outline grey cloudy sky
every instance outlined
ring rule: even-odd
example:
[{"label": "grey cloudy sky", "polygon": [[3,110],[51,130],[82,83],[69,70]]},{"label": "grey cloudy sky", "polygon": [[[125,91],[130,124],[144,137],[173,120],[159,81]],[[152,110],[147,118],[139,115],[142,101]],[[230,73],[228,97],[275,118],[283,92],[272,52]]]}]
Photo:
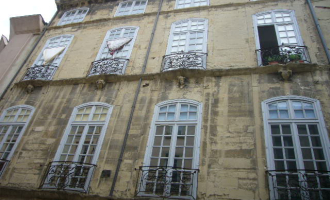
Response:
[{"label": "grey cloudy sky", "polygon": [[46,22],[49,22],[55,13],[56,11],[56,7],[55,0],[1,0],[0,5],[0,35],[1,37],[1,34],[5,35],[9,40],[10,25],[9,20],[10,17],[22,16],[26,15],[41,14]]}]

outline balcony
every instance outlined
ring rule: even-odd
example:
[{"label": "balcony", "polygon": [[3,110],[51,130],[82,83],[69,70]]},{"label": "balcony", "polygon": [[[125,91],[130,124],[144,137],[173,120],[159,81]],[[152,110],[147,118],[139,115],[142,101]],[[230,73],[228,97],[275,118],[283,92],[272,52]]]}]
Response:
[{"label": "balcony", "polygon": [[23,80],[52,80],[52,78],[58,67],[58,66],[53,65],[49,64],[50,65],[35,65],[29,68],[28,68],[27,72],[24,77]]},{"label": "balcony", "polygon": [[197,180],[199,169],[189,169],[169,167],[153,166],[140,166],[138,170],[139,170],[139,174],[137,183],[137,187],[136,196],[144,196],[165,198],[184,199],[196,199]]},{"label": "balcony", "polygon": [[6,167],[9,162],[9,160],[0,159],[0,178],[2,174]]},{"label": "balcony", "polygon": [[92,62],[90,72],[88,76],[100,75],[105,74],[116,74],[121,75],[119,74],[124,74],[128,59],[118,58],[106,58],[104,59],[103,59]]},{"label": "balcony", "polygon": [[282,200],[293,200],[297,199],[302,200],[316,200],[314,199],[322,200],[326,200],[330,199],[330,171],[317,171],[305,170],[283,171],[277,171],[267,171],[270,183],[269,183],[271,191],[271,199]]},{"label": "balcony", "polygon": [[259,66],[264,66],[277,64],[298,63],[309,63],[311,62],[309,56],[308,51],[306,46],[288,45],[284,45],[280,46],[276,46],[276,47],[260,49],[256,50],[256,51],[258,58],[258,62]]},{"label": "balcony", "polygon": [[167,55],[163,56],[162,71],[167,71],[181,69],[201,69],[205,70],[206,68],[206,58],[207,54],[205,53],[191,52],[177,52],[179,53],[174,53]]},{"label": "balcony", "polygon": [[90,182],[96,167],[96,165],[83,163],[73,162],[57,161],[53,161],[55,162],[50,162],[48,166],[42,182],[39,188],[45,189],[68,190],[76,191],[79,192],[88,193],[89,187]]}]

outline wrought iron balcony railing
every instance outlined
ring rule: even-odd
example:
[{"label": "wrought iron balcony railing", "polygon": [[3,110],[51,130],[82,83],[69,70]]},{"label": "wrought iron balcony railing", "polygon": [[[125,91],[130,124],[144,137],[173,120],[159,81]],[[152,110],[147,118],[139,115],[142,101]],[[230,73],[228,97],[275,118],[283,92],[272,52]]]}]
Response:
[{"label": "wrought iron balcony railing", "polygon": [[71,190],[81,192],[88,193],[89,187],[90,182],[96,167],[96,165],[92,164],[81,163],[75,162],[55,161],[49,163],[48,167],[42,182],[39,188],[46,189],[67,190]]},{"label": "wrought iron balcony railing", "polygon": [[283,171],[278,171],[275,170],[271,171],[267,171],[270,182],[271,191],[272,199],[281,200],[317,200],[326,200],[330,199],[330,171],[317,171],[305,170]]},{"label": "wrought iron balcony railing", "polygon": [[310,60],[307,48],[306,46],[290,45],[280,45],[282,46],[277,46],[270,48],[261,49],[257,49],[256,52],[257,53],[259,66],[263,66],[275,64],[286,64],[291,62],[300,63],[310,63]]},{"label": "wrought iron balcony railing", "polygon": [[98,75],[107,74],[124,74],[128,59],[118,58],[107,58],[103,59],[92,62],[90,72],[88,76]]},{"label": "wrought iron balcony railing", "polygon": [[1,159],[0,160],[0,178],[2,174],[6,167],[9,162],[9,160]]},{"label": "wrought iron balcony railing", "polygon": [[181,69],[206,69],[206,58],[207,54],[206,53],[192,52],[176,52],[178,53],[174,53],[167,55],[163,56],[162,71],[167,71]]},{"label": "wrought iron balcony railing", "polygon": [[59,66],[51,65],[53,64],[50,64],[46,65],[35,65],[29,68],[28,68],[27,72],[24,77],[23,80],[51,80],[58,67]]},{"label": "wrought iron balcony railing", "polygon": [[190,169],[169,167],[153,166],[140,166],[138,170],[139,170],[139,174],[137,183],[137,187],[136,196],[145,196],[166,198],[185,199],[195,199],[196,197],[197,181],[199,169]]}]

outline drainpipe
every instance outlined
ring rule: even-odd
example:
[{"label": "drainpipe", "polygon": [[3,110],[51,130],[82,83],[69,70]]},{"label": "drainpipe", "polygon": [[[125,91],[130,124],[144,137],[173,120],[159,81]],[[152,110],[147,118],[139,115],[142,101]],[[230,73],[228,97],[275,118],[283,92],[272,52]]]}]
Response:
[{"label": "drainpipe", "polygon": [[[140,78],[138,84],[135,94],[134,99],[131,110],[129,120],[127,125],[123,143],[118,161],[118,162],[114,176],[109,196],[113,196],[114,191],[118,176],[120,168],[123,158],[126,145],[132,121],[133,116],[135,109],[137,101],[139,95],[142,82],[142,78]],[[145,72],[149,56],[151,49],[152,43],[154,38],[155,32],[159,18],[161,9],[162,8],[163,0],[160,0],[160,3],[158,9],[156,18],[154,24],[148,47],[147,53],[145,58],[141,74],[144,74]]]},{"label": "drainpipe", "polygon": [[52,23],[59,11],[57,10],[55,14],[53,16],[51,20],[48,24],[43,30],[40,36],[37,41],[34,45],[25,59],[16,72],[14,76],[11,80],[9,84],[7,86],[4,91],[1,95],[0,97],[0,101],[1,101],[8,90],[13,83],[19,73],[22,69],[26,63],[37,46],[43,37],[45,33],[49,27]]},{"label": "drainpipe", "polygon": [[315,24],[317,28],[318,33],[320,38],[326,54],[328,61],[329,65],[330,63],[330,54],[325,40],[321,29],[316,15],[312,4],[310,0],[306,0],[310,10]]}]

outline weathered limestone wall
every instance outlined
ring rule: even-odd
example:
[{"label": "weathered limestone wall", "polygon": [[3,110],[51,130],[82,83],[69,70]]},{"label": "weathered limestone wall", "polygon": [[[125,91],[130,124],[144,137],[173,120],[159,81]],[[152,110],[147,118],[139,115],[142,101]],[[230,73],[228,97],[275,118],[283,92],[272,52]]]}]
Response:
[{"label": "weathered limestone wall", "polygon": [[[133,198],[136,187],[137,173],[134,169],[142,165],[145,154],[154,108],[157,103],[172,99],[192,99],[203,103],[203,113],[201,137],[200,164],[200,170],[198,185],[198,199],[268,199],[267,183],[265,173],[266,162],[261,110],[261,101],[273,97],[285,95],[298,95],[319,99],[321,103],[326,122],[330,120],[330,106],[326,103],[330,101],[329,80],[329,69],[322,71],[295,73],[291,82],[282,82],[277,74],[258,74],[211,77],[188,78],[187,86],[182,89],[178,87],[174,77],[166,79],[145,80],[142,85],[150,85],[141,88],[124,156],[115,190],[115,197],[122,198]],[[71,114],[74,107],[87,102],[103,102],[113,105],[114,107],[98,161],[96,171],[92,179],[90,193],[105,196],[109,193],[125,132],[133,99],[133,93],[138,83],[134,81],[124,82],[108,83],[103,90],[96,90],[94,84],[67,85],[36,87],[32,94],[27,94],[22,88],[15,88],[5,100],[0,102],[0,112],[11,106],[25,104],[34,106],[36,111],[5,173],[0,181],[2,186],[21,187],[31,189],[36,189],[40,183],[48,162],[52,161],[56,152]],[[112,170],[111,178],[101,178],[102,170]]]},{"label": "weathered limestone wall", "polygon": [[[312,19],[304,2],[305,1],[265,1],[257,3],[251,2],[240,4],[224,4],[227,6],[217,5],[207,7],[184,9],[182,11],[172,9],[166,10],[166,5],[174,3],[176,1],[165,1],[159,21],[147,66],[146,73],[157,73],[161,71],[161,63],[166,51],[171,24],[179,20],[190,18],[205,18],[209,20],[208,33],[208,44],[207,69],[237,68],[248,67],[257,67],[257,62],[255,50],[256,46],[252,16],[258,12],[276,9],[288,9],[295,10],[296,16],[302,36],[305,44],[308,48],[312,63],[325,64],[327,63],[325,55],[321,45]],[[34,54],[24,68],[26,69],[31,66],[48,39],[63,34],[71,34],[75,36],[57,71],[54,76],[53,80],[84,77],[89,73],[90,66],[91,62],[95,60],[100,47],[108,30],[124,26],[138,26],[139,30],[125,74],[129,75],[141,73],[143,63],[146,53],[159,1],[148,1],[147,10],[152,10],[149,14],[141,15],[133,15],[114,18],[110,12],[112,7],[113,15],[116,10],[118,2],[111,2],[104,4],[96,4],[92,6],[84,21],[75,25],[56,26],[62,14],[59,14],[55,21],[51,29],[46,34],[34,52]],[[22,70],[19,78],[21,79],[27,70]]]}]

